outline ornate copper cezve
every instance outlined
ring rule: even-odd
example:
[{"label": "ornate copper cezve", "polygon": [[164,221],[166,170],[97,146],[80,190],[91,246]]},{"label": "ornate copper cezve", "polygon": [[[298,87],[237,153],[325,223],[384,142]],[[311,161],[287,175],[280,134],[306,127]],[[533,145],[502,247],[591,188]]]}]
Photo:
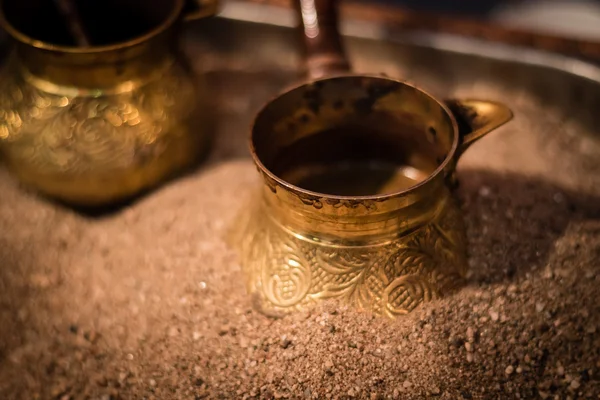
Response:
[{"label": "ornate copper cezve", "polygon": [[[132,0],[121,2],[97,2],[105,13],[104,27],[99,30],[102,42],[84,46],[68,43],[58,43],[60,26],[51,15],[44,15],[43,5],[53,3],[29,1],[15,2],[6,0],[1,3],[0,21],[15,43],[0,84],[0,149],[10,169],[24,184],[59,200],[83,206],[96,206],[123,200],[155,185],[166,178],[194,163],[207,147],[207,133],[197,118],[199,96],[197,82],[188,69],[178,46],[179,31],[186,0],[164,0],[152,2],[152,7],[139,7],[140,3]],[[213,14],[214,10],[195,8],[195,14],[184,15],[190,18]],[[121,18],[127,7],[135,11],[117,27],[112,18]],[[130,29],[117,42],[111,41],[112,30]],[[144,26],[132,27],[140,21],[144,21]]]},{"label": "ornate copper cezve", "polygon": [[308,82],[285,92],[269,103],[259,112],[252,129],[250,141],[251,152],[264,184],[243,220],[238,242],[248,289],[259,309],[267,314],[278,315],[301,309],[323,299],[339,299],[356,307],[392,317],[408,313],[421,303],[445,294],[459,286],[467,271],[465,228],[460,211],[451,194],[457,160],[470,144],[513,118],[509,108],[495,102],[475,99],[440,101],[408,83],[385,77],[350,74],[337,28],[336,1],[304,0],[298,2],[307,54]]}]

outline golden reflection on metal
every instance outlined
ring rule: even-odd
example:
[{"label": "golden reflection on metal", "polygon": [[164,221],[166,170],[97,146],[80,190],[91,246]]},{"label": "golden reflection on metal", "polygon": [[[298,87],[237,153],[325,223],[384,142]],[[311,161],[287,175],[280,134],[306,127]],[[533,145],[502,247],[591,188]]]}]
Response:
[{"label": "golden reflection on metal", "polygon": [[[280,315],[304,308],[324,299],[337,299],[356,307],[393,318],[408,313],[420,304],[448,293],[460,286],[467,272],[466,233],[461,213],[451,194],[456,163],[460,155],[473,142],[511,119],[512,112],[502,104],[478,99],[442,102],[406,82],[378,76],[348,74],[314,80],[283,93],[259,112],[251,132],[251,152],[264,184],[241,220],[237,238],[248,289],[258,310],[270,315]],[[312,51],[309,43],[308,64],[321,47],[312,40]],[[335,3],[317,0],[317,7],[321,13]],[[330,57],[332,70],[339,71],[339,57]],[[326,42],[328,52],[336,47]]]},{"label": "golden reflection on metal", "polygon": [[[104,46],[76,47],[60,46],[32,39],[14,27],[9,16],[1,14],[2,27],[14,38],[15,45],[0,83],[0,149],[9,168],[24,184],[59,200],[82,206],[97,206],[126,199],[154,186],[195,163],[206,149],[208,133],[203,131],[197,80],[193,77],[177,47],[179,23],[183,17],[184,0],[177,0],[167,4],[171,11],[161,24],[148,33],[129,41]],[[207,12],[200,10],[194,16],[207,16]]]}]

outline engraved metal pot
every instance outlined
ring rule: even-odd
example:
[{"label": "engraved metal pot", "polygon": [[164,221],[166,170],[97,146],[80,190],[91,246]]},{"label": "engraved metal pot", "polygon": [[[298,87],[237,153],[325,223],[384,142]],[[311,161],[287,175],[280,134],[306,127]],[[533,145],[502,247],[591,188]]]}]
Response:
[{"label": "engraved metal pot", "polygon": [[252,128],[250,142],[251,152],[264,184],[242,222],[243,227],[238,236],[247,287],[258,309],[270,315],[279,315],[303,308],[323,299],[339,299],[356,307],[392,317],[408,313],[421,303],[445,294],[457,287],[465,276],[467,266],[466,235],[461,213],[451,194],[457,160],[471,143],[511,119],[512,113],[507,107],[491,101],[475,100],[440,101],[412,85],[385,77],[350,74],[337,31],[336,5],[334,1],[306,0],[298,3],[303,22],[309,82],[287,91],[266,105],[259,113]]},{"label": "engraved metal pot", "polygon": [[203,6],[190,0],[155,0],[150,3],[138,0],[77,2],[89,13],[86,27],[91,38],[90,45],[83,47],[70,43],[59,14],[53,15],[52,1],[24,0],[16,2],[6,0],[1,3],[0,23],[13,39],[14,47],[0,80],[0,148],[5,162],[22,183],[58,200],[80,206],[99,206],[127,199],[152,187],[195,163],[207,148],[207,136],[199,107],[198,82],[192,75],[179,48],[181,20],[213,15],[216,2]]}]

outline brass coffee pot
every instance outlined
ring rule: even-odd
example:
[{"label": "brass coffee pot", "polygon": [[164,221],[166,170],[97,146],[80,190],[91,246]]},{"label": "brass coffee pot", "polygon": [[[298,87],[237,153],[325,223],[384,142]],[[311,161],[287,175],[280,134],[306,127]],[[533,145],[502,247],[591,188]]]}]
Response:
[{"label": "brass coffee pot", "polygon": [[460,286],[467,271],[467,248],[465,228],[460,210],[452,195],[456,163],[464,151],[474,142],[512,119],[512,112],[502,104],[482,99],[439,100],[411,84],[387,77],[351,73],[337,29],[337,0],[296,0],[307,57],[308,82],[287,90],[264,106],[255,119],[250,136],[250,151],[263,182],[253,202],[238,223],[242,225],[231,240],[238,245],[248,290],[258,310],[270,315],[280,315],[303,309],[325,299],[335,299],[355,307],[393,318],[410,312],[422,303],[446,294]]},{"label": "brass coffee pot", "polygon": [[148,189],[194,164],[207,148],[208,133],[205,129],[197,79],[193,77],[178,44],[183,20],[201,18],[215,13],[216,2],[204,5],[198,0],[97,0],[79,1],[71,4],[77,7],[76,19],[67,21],[57,4],[64,0],[3,0],[0,5],[0,24],[13,39],[14,47],[0,79],[0,151],[9,168],[25,185],[53,198],[78,206],[99,206],[127,199]]}]

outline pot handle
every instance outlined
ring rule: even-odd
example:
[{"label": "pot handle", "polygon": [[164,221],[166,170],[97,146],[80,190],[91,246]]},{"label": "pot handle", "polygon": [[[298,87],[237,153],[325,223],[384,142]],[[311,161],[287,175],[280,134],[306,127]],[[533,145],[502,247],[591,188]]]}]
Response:
[{"label": "pot handle", "polygon": [[513,118],[513,113],[508,107],[501,103],[493,101],[470,99],[461,100],[453,99],[445,102],[457,121],[460,138],[459,146],[457,150],[455,159],[457,160],[471,144],[487,134],[508,122]]},{"label": "pot handle", "polygon": [[339,73],[346,73],[350,71],[350,65],[347,59],[339,29],[339,16],[338,0],[294,0],[304,45],[306,73],[309,79],[315,79]]},{"label": "pot handle", "polygon": [[219,0],[185,0],[185,3],[183,13],[183,19],[186,21],[190,21],[194,20],[201,19],[213,16],[217,14],[219,9]]}]

